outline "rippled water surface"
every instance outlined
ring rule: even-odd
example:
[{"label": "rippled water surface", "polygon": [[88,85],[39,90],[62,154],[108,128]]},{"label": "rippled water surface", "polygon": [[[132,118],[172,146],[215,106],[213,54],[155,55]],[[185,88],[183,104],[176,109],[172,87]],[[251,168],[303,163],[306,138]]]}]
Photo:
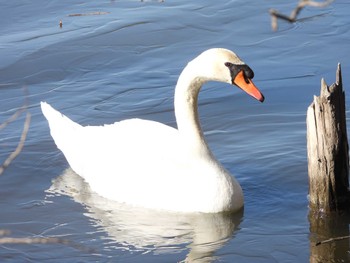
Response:
[{"label": "rippled water surface", "polygon": [[[310,227],[307,196],[308,191],[305,126],[306,109],[320,89],[320,81],[323,76],[329,84],[335,81],[335,71],[338,61],[342,64],[344,87],[348,95],[350,64],[350,2],[343,0],[336,1],[325,8],[304,8],[295,24],[280,21],[277,33],[271,30],[268,8],[275,8],[288,15],[295,6],[297,1],[218,1],[150,1],[13,1],[6,1],[0,5],[0,122],[2,123],[27,101],[32,118],[25,146],[22,152],[0,177],[0,229],[11,230],[11,237],[56,237],[69,240],[69,244],[0,245],[0,262],[291,262],[325,262],[325,256],[331,262],[345,262],[350,260],[348,239],[316,250],[313,242],[324,237]],[[208,142],[217,158],[236,176],[243,188],[245,196],[245,210],[239,215],[183,215],[137,209],[107,201],[95,195],[81,179],[68,168],[67,162],[50,137],[47,123],[39,108],[39,101],[45,100],[74,120],[86,125],[98,125],[132,117],[139,117],[159,121],[176,126],[173,110],[173,89],[179,74],[186,63],[202,51],[212,47],[226,47],[238,53],[255,71],[255,83],[267,98],[263,104],[255,101],[240,90],[223,84],[211,83],[205,86],[200,95],[200,117]],[[0,131],[0,163],[14,150],[19,140],[25,116],[23,114]],[[333,235],[348,234],[348,220],[334,223]]]}]

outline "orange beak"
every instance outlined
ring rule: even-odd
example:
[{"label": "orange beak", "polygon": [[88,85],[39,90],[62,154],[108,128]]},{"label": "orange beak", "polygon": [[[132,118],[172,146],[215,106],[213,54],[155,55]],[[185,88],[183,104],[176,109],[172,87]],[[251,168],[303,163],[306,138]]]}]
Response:
[{"label": "orange beak", "polygon": [[243,71],[241,70],[236,76],[233,82],[236,85],[250,95],[259,101],[262,102],[264,101],[264,97],[252,81],[252,80],[245,77]]}]

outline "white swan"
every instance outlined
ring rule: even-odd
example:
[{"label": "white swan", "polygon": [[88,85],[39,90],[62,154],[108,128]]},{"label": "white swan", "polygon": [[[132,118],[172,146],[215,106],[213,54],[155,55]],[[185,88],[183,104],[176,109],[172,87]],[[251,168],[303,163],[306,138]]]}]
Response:
[{"label": "white swan", "polygon": [[137,119],[130,119],[103,126],[81,126],[55,110],[45,102],[41,103],[42,111],[49,123],[51,134],[57,146],[64,154],[72,169],[86,180],[94,191],[103,197],[117,201],[148,208],[182,212],[200,212],[213,213],[227,211],[236,211],[243,207],[243,195],[241,187],[234,177],[215,159],[206,142],[198,120],[197,103],[198,94],[202,85],[208,81],[220,81],[236,85],[258,100],[262,102],[264,97],[251,81],[254,75],[252,70],[234,53],[226,49],[217,48],[205,51],[187,65],[180,75],[175,90],[175,112],[178,129],[153,121]]}]

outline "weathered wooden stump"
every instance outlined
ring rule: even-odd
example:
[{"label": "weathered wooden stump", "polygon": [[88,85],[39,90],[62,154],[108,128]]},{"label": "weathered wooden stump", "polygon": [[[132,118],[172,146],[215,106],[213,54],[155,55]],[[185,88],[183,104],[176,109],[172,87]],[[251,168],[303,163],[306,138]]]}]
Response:
[{"label": "weathered wooden stump", "polygon": [[349,160],[345,108],[345,96],[342,85],[341,68],[339,63],[336,75],[336,82],[329,87],[322,78],[321,83],[321,91],[319,97],[315,96],[314,100],[307,110],[307,141],[308,163],[309,187],[309,201],[310,209],[319,213],[324,213],[343,210],[349,208]]}]

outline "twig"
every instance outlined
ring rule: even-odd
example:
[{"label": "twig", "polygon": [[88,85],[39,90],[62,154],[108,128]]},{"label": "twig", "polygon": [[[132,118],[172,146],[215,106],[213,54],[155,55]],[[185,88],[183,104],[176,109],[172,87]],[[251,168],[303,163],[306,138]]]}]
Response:
[{"label": "twig", "polygon": [[18,109],[15,113],[2,123],[0,125],[0,130],[4,128],[10,123],[17,119],[20,114],[24,111],[25,111],[27,107],[28,106],[24,105],[22,107]]},{"label": "twig", "polygon": [[349,239],[350,237],[350,235],[346,236],[338,237],[328,239],[326,240],[320,241],[315,244],[316,246],[327,243],[331,242],[338,241],[346,239]]},{"label": "twig", "polygon": [[[79,250],[84,251],[88,253],[93,253],[96,251],[95,250],[76,243],[69,240],[55,237],[15,237],[17,238],[11,237],[0,237],[0,245],[11,244],[60,244],[69,246]],[[0,236],[10,235],[11,231],[4,229],[0,229]]]},{"label": "twig", "polygon": [[269,12],[273,19],[274,18],[279,18],[285,20],[289,22],[291,22],[291,23],[296,21],[295,17],[291,16],[288,16],[280,13],[276,10],[274,9],[270,9]]},{"label": "twig", "polygon": [[11,232],[8,230],[4,229],[0,229],[0,236],[9,235]]},{"label": "twig", "polygon": [[297,17],[298,15],[305,6],[320,7],[325,7],[334,1],[335,0],[326,0],[323,2],[318,2],[310,0],[300,0],[296,8],[291,12],[290,16],[285,15],[280,13],[276,10],[274,9],[270,9],[269,12],[271,16],[271,25],[273,30],[276,31],[278,27],[277,20],[277,18],[279,18],[287,21],[291,23],[293,23],[297,21]]},{"label": "twig", "polygon": [[110,12],[92,12],[88,13],[78,13],[70,14],[66,15],[69,17],[82,16],[86,16],[101,15],[110,14]]},{"label": "twig", "polygon": [[81,245],[68,240],[54,237],[22,237],[18,238],[10,237],[4,237],[0,238],[0,245],[9,244],[60,244],[69,246],[79,250],[84,251],[88,253],[92,253],[96,251],[95,250]]},{"label": "twig", "polygon": [[52,243],[69,244],[70,242],[66,240],[57,238],[49,237],[39,237],[35,238],[23,237],[18,238],[12,237],[3,237],[1,238],[0,239],[0,243],[1,245],[6,244],[47,244]]},{"label": "twig", "polygon": [[[54,237],[3,237],[10,234],[11,232],[5,229],[0,229],[0,245],[11,244],[61,244],[66,245],[88,253],[94,253],[95,250],[81,245],[68,240]],[[22,150],[26,139],[30,124],[31,118],[31,114],[27,111],[22,133],[18,144],[15,150],[11,153],[0,167],[0,176],[4,171],[19,154]],[[0,124],[0,130],[6,127],[10,123],[17,119],[20,114],[27,109],[27,101],[22,107],[17,110],[14,114],[7,119],[4,123]]]},{"label": "twig", "polygon": [[30,125],[31,115],[29,112],[27,112],[26,117],[24,124],[24,125],[20,140],[15,150],[16,151],[13,151],[3,163],[0,167],[0,176],[4,171],[17,156],[19,155],[23,148],[29,128]]}]

